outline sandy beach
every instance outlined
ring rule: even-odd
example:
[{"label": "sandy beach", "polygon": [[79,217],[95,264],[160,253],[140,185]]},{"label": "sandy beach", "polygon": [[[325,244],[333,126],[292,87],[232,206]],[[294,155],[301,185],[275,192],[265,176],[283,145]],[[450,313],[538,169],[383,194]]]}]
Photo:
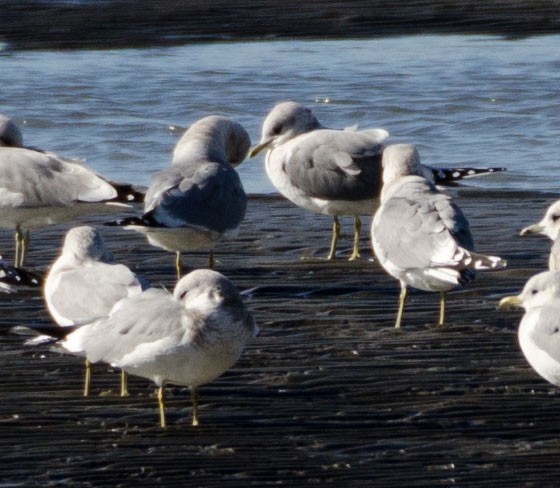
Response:
[{"label": "sandy beach", "polygon": [[[555,421],[560,391],[534,374],[518,349],[516,333],[521,312],[495,310],[500,297],[518,291],[528,277],[546,267],[549,242],[543,238],[520,238],[518,229],[537,220],[555,196],[517,192],[493,192],[463,187],[451,190],[470,221],[479,250],[507,258],[509,265],[506,271],[479,274],[474,286],[449,294],[447,326],[437,329],[437,295],[414,292],[406,308],[402,331],[392,329],[399,287],[371,258],[366,231],[362,242],[363,258],[358,262],[300,259],[325,255],[329,240],[330,220],[304,211],[275,196],[253,196],[238,240],[217,249],[217,267],[247,293],[247,302],[261,327],[261,335],[248,347],[237,366],[216,381],[200,389],[201,426],[191,428],[189,392],[179,387],[169,389],[168,430],[159,430],[153,384],[132,377],[129,398],[118,397],[118,375],[102,364],[94,369],[92,397],[81,397],[82,361],[41,348],[29,350],[21,346],[24,338],[9,331],[17,325],[50,323],[38,290],[0,296],[2,319],[0,329],[1,451],[0,478],[6,486],[172,486],[248,486],[330,484],[337,486],[552,486],[560,473],[557,461],[560,427]],[[153,282],[173,286],[173,256],[148,246],[139,235],[107,227],[100,229],[116,257]],[[67,225],[33,232],[30,262],[39,271],[51,263]],[[350,251],[351,220],[343,220],[342,255]],[[186,255],[184,261],[194,268],[206,265],[205,252]],[[12,249],[11,232],[3,231],[0,237],[2,253],[8,257]],[[91,217],[84,222],[98,224],[100,219]]]}]

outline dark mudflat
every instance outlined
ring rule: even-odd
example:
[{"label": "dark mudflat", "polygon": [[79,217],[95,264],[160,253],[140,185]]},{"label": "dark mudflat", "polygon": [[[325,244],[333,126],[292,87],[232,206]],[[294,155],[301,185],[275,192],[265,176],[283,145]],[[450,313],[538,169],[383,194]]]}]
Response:
[{"label": "dark mudflat", "polygon": [[147,1],[113,0],[81,1],[9,0],[2,3],[2,18],[0,22],[0,39],[9,43],[15,49],[112,48],[136,46],[173,45],[196,42],[292,38],[325,39],[362,37],[367,38],[392,35],[465,33],[490,34],[511,37],[556,33],[560,31],[560,2],[556,0],[529,1],[477,0],[411,0],[395,2],[356,0],[340,1],[311,0],[304,2],[289,0],[240,1],[218,0],[207,2],[172,0]]},{"label": "dark mudflat", "polygon": [[[245,352],[237,366],[216,381],[200,389],[201,426],[190,427],[190,400],[186,388],[169,387],[168,429],[159,429],[154,388],[146,379],[130,378],[130,398],[117,397],[119,376],[101,364],[94,368],[92,397],[81,397],[82,360],[52,352],[45,347],[30,350],[21,346],[24,338],[9,332],[14,325],[50,323],[38,290],[0,296],[0,430],[0,478],[3,486],[305,486],[310,485],[403,487],[436,486],[554,486],[560,475],[559,390],[538,377],[526,363],[517,344],[516,332],[521,313],[496,311],[500,296],[518,291],[529,276],[545,268],[549,244],[545,239],[517,237],[520,228],[538,219],[554,196],[461,189],[452,190],[469,219],[480,251],[497,254],[509,260],[509,269],[495,273],[480,273],[473,287],[449,293],[447,326],[437,328],[437,295],[414,292],[406,308],[402,331],[393,330],[398,284],[371,261],[366,233],[360,262],[301,260],[302,255],[319,256],[326,254],[331,220],[304,211],[277,197],[253,197],[238,240],[216,249],[217,267],[245,291],[262,333]],[[140,235],[103,226],[102,233],[117,259],[135,268],[153,282],[173,286],[173,256],[148,246]],[[43,270],[56,255],[65,226],[33,232],[30,265]],[[196,268],[206,265],[205,252],[187,255],[184,260]],[[2,231],[0,244],[6,258],[13,247],[10,233]],[[350,240],[342,242],[342,254],[349,252]],[[342,222],[349,238],[351,221]]]}]

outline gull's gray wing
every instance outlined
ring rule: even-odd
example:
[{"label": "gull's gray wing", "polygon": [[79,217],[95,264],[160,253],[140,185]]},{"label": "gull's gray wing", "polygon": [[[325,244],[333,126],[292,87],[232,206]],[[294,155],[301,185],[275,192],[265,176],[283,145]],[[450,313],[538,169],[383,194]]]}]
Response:
[{"label": "gull's gray wing", "polygon": [[81,347],[86,353],[89,360],[93,362],[102,361],[117,365],[123,365],[126,361],[126,356],[138,352],[140,348],[154,348],[153,355],[157,355],[158,350],[163,351],[179,343],[187,331],[184,322],[185,318],[179,303],[167,291],[151,288],[140,294],[117,303],[108,319],[103,319],[96,323],[82,327],[68,337],[68,340],[72,340],[71,336],[77,334]]},{"label": "gull's gray wing", "polygon": [[158,224],[169,227],[178,227],[191,226],[207,228],[213,231],[220,232],[236,228],[244,218],[247,204],[247,198],[240,179],[236,171],[228,165],[208,162],[184,164],[175,164],[156,173],[153,177],[145,199],[145,215],[154,219]]},{"label": "gull's gray wing", "polygon": [[300,136],[273,150],[269,157],[281,161],[283,169],[289,177],[292,184],[305,192],[309,196],[333,200],[358,200],[377,197],[381,188],[382,174],[381,159],[383,147],[382,142],[383,138],[376,132],[342,130],[320,129]]},{"label": "gull's gray wing", "polygon": [[[560,301],[554,300],[548,304],[529,311],[525,314],[520,325],[520,332],[525,326],[528,329],[530,338],[539,349],[556,361],[560,363]],[[537,371],[541,374],[537,367],[534,366]],[[552,381],[552,380],[544,376],[547,380]]]},{"label": "gull's gray wing", "polygon": [[453,203],[450,197],[438,191],[422,177],[408,176],[401,179],[397,188],[379,209],[374,218],[374,237],[386,258],[400,268],[422,268],[435,263],[443,264],[454,256],[458,245],[467,249],[472,248],[472,240],[468,222],[461,210]]},{"label": "gull's gray wing", "polygon": [[45,287],[45,297],[55,317],[65,319],[64,323],[59,325],[82,324],[87,323],[109,315],[110,311],[117,302],[123,299],[139,293],[148,285],[142,281],[128,268],[120,264],[106,264],[99,261],[89,266],[67,270],[63,269],[48,277],[49,285]]},{"label": "gull's gray wing", "polygon": [[68,205],[74,202],[97,202],[112,199],[117,195],[115,189],[91,170],[78,162],[59,157],[52,153],[20,148],[0,147],[0,206],[10,207],[52,205]]},{"label": "gull's gray wing", "polygon": [[551,247],[549,258],[549,269],[555,271],[560,271],[560,238],[556,238],[553,243]]}]

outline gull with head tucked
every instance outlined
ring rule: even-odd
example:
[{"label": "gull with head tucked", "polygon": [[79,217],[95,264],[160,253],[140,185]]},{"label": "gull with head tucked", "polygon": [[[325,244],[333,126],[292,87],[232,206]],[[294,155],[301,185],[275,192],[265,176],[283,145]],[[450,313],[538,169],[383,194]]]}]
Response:
[{"label": "gull with head tucked", "polygon": [[151,379],[158,387],[158,399],[161,426],[166,427],[164,387],[167,383],[190,386],[193,405],[192,418],[193,425],[198,425],[198,387],[215,379],[232,366],[238,360],[246,343],[257,334],[258,330],[253,317],[244,304],[238,291],[231,281],[214,270],[200,269],[191,272],[178,281],[172,294],[160,289],[149,289],[140,294],[121,301],[114,307],[107,319],[82,327],[65,338],[61,345],[71,352],[84,352],[91,362],[104,361],[131,374]]},{"label": "gull with head tucked", "polygon": [[16,245],[15,266],[21,267],[25,260],[29,243],[29,233],[22,230],[66,221],[85,213],[97,213],[122,211],[122,205],[106,205],[137,201],[143,196],[130,185],[110,182],[86,166],[79,160],[65,158],[53,153],[24,146],[21,132],[15,123],[6,116],[0,114],[0,226],[16,229]]},{"label": "gull with head tucked", "polygon": [[[389,135],[385,129],[357,130],[353,128],[342,130],[329,129],[321,124],[310,109],[296,102],[288,101],[276,105],[264,119],[260,142],[250,150],[250,158],[266,149],[265,167],[268,177],[280,193],[295,204],[312,212],[333,216],[332,239],[327,259],[334,259],[340,232],[339,216],[350,215],[354,217],[354,229],[353,248],[349,260],[356,260],[360,255],[359,243],[361,228],[360,216],[372,214],[377,205],[382,183],[381,159],[385,141]],[[423,174],[439,184],[451,183],[459,179],[498,171],[502,168],[456,168],[450,169],[422,166]]]},{"label": "gull with head tucked", "polygon": [[[124,265],[115,263],[112,254],[105,246],[103,239],[96,229],[90,226],[81,226],[70,229],[66,234],[61,253],[51,267],[44,283],[44,298],[51,316],[60,327],[79,327],[108,316],[117,301],[137,295],[150,285]],[[84,386],[84,396],[88,396],[90,388],[91,366],[86,359],[86,372]],[[121,380],[121,396],[127,396],[126,377],[123,373]],[[39,342],[41,338],[30,341],[30,343]]]},{"label": "gull with head tucked", "polygon": [[452,201],[451,197],[441,192],[423,176],[419,156],[415,146],[408,144],[395,144],[387,147],[383,154],[383,188],[381,194],[381,204],[372,221],[371,236],[374,252],[383,268],[400,282],[401,290],[395,327],[400,327],[408,287],[440,293],[440,312],[438,325],[444,325],[446,293],[453,288],[467,284],[475,278],[475,270],[494,270],[504,268],[507,262],[498,257],[482,255],[473,251],[474,245],[468,222],[460,208]]},{"label": "gull with head tucked", "polygon": [[220,240],[234,238],[245,215],[247,198],[239,176],[234,167],[243,161],[250,147],[249,135],[241,125],[224,117],[215,115],[202,118],[190,126],[175,146],[171,165],[154,174],[144,200],[144,212],[141,218],[130,218],[106,224],[129,227],[146,235],[150,244],[177,253],[176,265],[177,279],[181,276],[181,252],[204,248],[210,248],[209,265],[213,265],[212,249]]}]

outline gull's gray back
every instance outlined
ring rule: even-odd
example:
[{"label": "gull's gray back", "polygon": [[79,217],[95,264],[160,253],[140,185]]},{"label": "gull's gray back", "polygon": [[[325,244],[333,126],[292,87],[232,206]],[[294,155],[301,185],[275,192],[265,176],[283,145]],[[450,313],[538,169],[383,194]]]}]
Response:
[{"label": "gull's gray back", "polygon": [[221,233],[227,230],[237,228],[245,215],[247,198],[239,176],[230,164],[240,162],[245,157],[250,146],[249,136],[240,124],[218,116],[210,116],[202,119],[189,128],[177,145],[174,154],[172,165],[154,174],[145,199],[145,214],[162,225],[169,227],[191,226],[205,228]]},{"label": "gull's gray back", "polygon": [[377,133],[320,129],[300,136],[273,150],[270,155],[272,166],[281,166],[288,176],[292,184],[305,192],[309,196],[331,200],[358,200],[376,198],[380,193],[382,175],[381,158],[383,146]]},{"label": "gull's gray back", "polygon": [[421,176],[408,176],[400,179],[393,188],[390,196],[379,209],[375,217],[375,237],[389,260],[402,268],[418,268],[430,265],[439,251],[452,255],[456,245],[472,251],[474,246],[468,222],[462,211],[453,202],[450,197],[440,192]]}]

